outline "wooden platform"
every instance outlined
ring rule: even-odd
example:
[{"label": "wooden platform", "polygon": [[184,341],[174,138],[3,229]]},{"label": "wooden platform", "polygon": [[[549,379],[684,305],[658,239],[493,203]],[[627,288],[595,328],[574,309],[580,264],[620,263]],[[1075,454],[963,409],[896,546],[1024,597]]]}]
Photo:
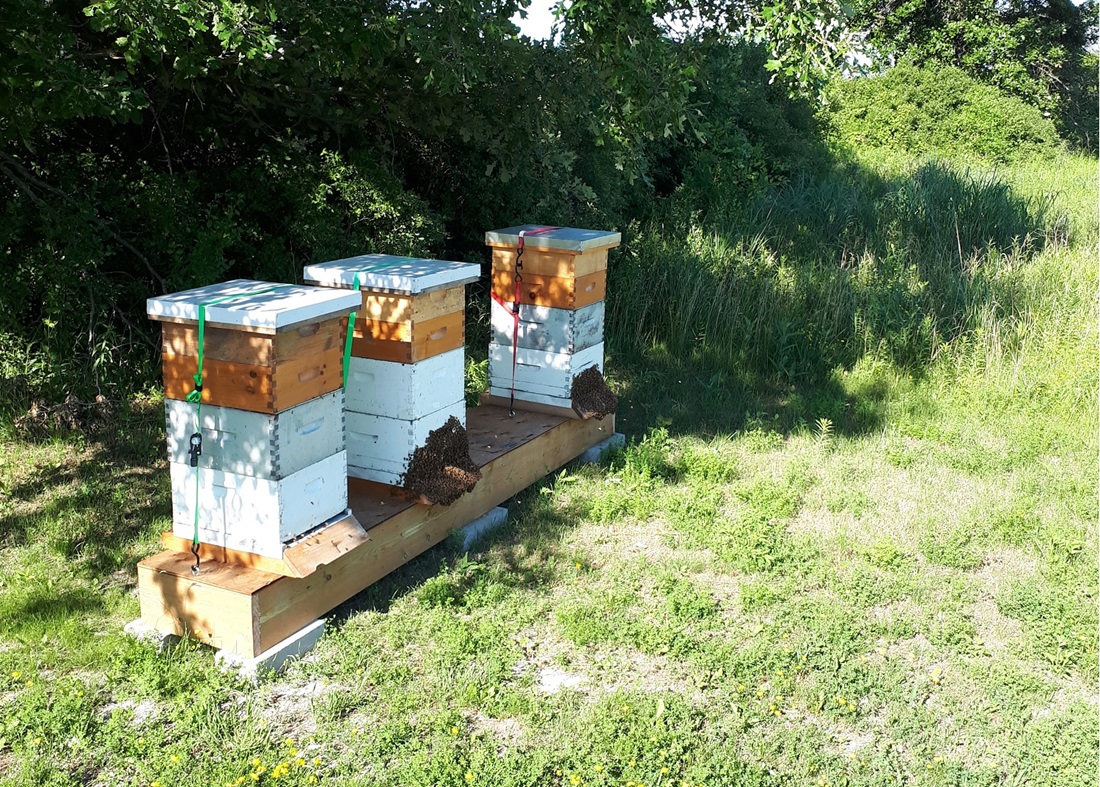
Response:
[{"label": "wooden platform", "polygon": [[523,410],[510,419],[505,408],[482,405],[466,413],[471,456],[481,468],[482,478],[473,491],[449,506],[419,504],[395,496],[389,488],[349,478],[349,505],[353,515],[306,538],[291,558],[292,569],[279,568],[287,576],[262,570],[262,561],[241,565],[216,559],[245,559],[208,549],[198,577],[191,575],[192,555],[170,542],[174,548],[141,561],[137,570],[142,622],[154,630],[195,638],[215,647],[247,657],[255,657],[446,538],[450,531],[473,520],[615,433],[613,416],[589,421]]}]

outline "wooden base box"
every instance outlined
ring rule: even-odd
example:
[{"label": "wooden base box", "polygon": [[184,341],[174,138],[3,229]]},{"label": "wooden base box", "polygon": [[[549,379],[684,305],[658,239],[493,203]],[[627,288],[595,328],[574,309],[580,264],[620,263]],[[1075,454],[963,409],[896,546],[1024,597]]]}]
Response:
[{"label": "wooden base box", "polygon": [[181,463],[170,463],[173,498],[173,533],[190,541],[193,535],[196,495],[196,477],[199,485],[199,540],[207,544],[276,558],[282,558],[283,543],[305,533],[347,508],[347,451],[341,451],[277,481],[214,470],[200,470]]}]

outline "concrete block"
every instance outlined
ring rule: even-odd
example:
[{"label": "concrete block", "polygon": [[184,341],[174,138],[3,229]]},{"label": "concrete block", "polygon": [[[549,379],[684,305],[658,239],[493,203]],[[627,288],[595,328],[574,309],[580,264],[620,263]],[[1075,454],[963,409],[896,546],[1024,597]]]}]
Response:
[{"label": "concrete block", "polygon": [[152,646],[158,652],[162,652],[179,640],[178,636],[172,633],[163,632],[149,626],[146,622],[139,618],[128,623],[124,627],[124,632],[141,643]]},{"label": "concrete block", "polygon": [[229,651],[218,651],[215,656],[215,664],[224,671],[236,672],[240,677],[255,682],[263,672],[279,672],[291,661],[304,655],[315,646],[325,629],[325,620],[318,619],[266,651],[252,658],[248,658]]},{"label": "concrete block", "polygon": [[601,461],[605,454],[612,449],[622,448],[625,444],[625,436],[620,433],[615,433],[610,437],[593,447],[588,449],[577,457],[577,461],[583,464],[592,464]]},{"label": "concrete block", "polygon": [[463,536],[462,550],[467,551],[486,534],[502,525],[507,521],[508,509],[499,505],[460,529]]}]

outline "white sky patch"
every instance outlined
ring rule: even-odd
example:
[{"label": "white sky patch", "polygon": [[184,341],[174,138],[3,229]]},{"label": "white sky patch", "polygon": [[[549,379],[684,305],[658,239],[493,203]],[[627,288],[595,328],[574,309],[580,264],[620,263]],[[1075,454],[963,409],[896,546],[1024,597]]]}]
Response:
[{"label": "white sky patch", "polygon": [[525,35],[534,40],[545,40],[550,38],[554,20],[552,9],[557,0],[532,0],[526,11],[526,19],[522,18],[518,13],[510,20],[519,27],[521,35]]}]

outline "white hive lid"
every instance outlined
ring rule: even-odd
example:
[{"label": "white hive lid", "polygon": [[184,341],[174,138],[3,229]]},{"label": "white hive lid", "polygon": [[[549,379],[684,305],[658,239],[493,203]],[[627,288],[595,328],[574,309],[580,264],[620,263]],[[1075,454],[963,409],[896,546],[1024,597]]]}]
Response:
[{"label": "white hive lid", "polygon": [[[236,328],[265,333],[278,332],[306,322],[313,322],[352,311],[361,305],[357,294],[313,287],[239,279],[147,299],[147,314],[152,320],[198,323],[200,305],[206,304],[206,323],[212,326]],[[231,296],[241,296],[217,303],[212,302]]]},{"label": "white hive lid", "polygon": [[520,231],[525,232],[524,241],[525,248],[568,251],[578,253],[595,249],[618,246],[621,242],[621,233],[601,230],[592,230],[566,227],[548,229],[543,225],[524,225],[485,232],[485,244],[492,246],[505,246],[514,247],[518,245]]},{"label": "white hive lid", "polygon": [[369,254],[307,266],[303,270],[304,279],[307,283],[330,287],[352,288],[356,273],[360,273],[360,288],[364,290],[389,292],[408,295],[418,295],[436,290],[460,286],[476,281],[480,276],[480,266],[476,264],[378,254]]}]

